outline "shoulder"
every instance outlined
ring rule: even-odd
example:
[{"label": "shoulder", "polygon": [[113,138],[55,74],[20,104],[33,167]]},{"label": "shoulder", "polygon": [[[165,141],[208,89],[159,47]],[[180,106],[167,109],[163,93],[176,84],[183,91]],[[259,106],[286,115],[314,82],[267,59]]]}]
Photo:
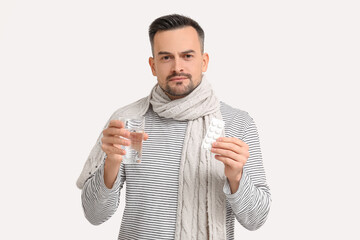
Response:
[{"label": "shoulder", "polygon": [[223,102],[220,102],[220,108],[224,121],[229,123],[236,119],[238,122],[239,120],[245,123],[249,123],[254,120],[251,117],[248,112],[240,109],[235,108]]},{"label": "shoulder", "polygon": [[250,124],[253,123],[253,119],[249,114],[248,112],[240,109],[235,108],[223,102],[220,102],[220,109],[223,119],[225,122],[225,134],[231,137],[235,137],[242,138],[244,135],[245,131]]},{"label": "shoulder", "polygon": [[116,118],[116,116],[124,115],[133,116],[141,114],[139,115],[144,115],[149,107],[149,97],[147,96],[148,97],[144,97],[134,102],[122,107],[118,108],[112,115],[110,119],[112,119]]}]

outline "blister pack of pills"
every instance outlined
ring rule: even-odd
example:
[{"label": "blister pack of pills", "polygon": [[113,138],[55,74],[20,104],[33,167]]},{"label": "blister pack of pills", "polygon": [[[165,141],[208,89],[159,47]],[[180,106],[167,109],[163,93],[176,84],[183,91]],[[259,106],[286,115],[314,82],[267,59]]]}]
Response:
[{"label": "blister pack of pills", "polygon": [[219,136],[220,137],[221,134],[224,129],[225,123],[224,121],[214,118],[212,118],[211,121],[210,125],[207,131],[207,133],[204,139],[203,140],[202,147],[208,150],[211,150],[212,146],[212,142],[213,144]]}]

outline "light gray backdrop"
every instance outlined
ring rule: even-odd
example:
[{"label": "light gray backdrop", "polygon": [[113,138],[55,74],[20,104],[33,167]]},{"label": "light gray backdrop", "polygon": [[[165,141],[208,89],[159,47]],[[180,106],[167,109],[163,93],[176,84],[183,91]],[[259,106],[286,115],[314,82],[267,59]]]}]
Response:
[{"label": "light gray backdrop", "polygon": [[46,0],[20,1],[0,0],[0,87],[1,121],[0,127],[1,157],[0,189],[1,239],[116,239],[124,206],[124,193],[118,211],[109,221],[99,226],[93,226],[84,219],[79,193],[75,183],[89,152],[109,117],[116,109],[148,94],[156,82],[147,63],[151,53],[147,32],[150,22],[159,16],[171,13],[180,13],[192,17],[202,25],[206,33],[205,50],[211,55],[207,75],[221,100],[235,107],[249,112],[258,126],[266,172],[273,198],[273,203],[268,220],[262,228],[255,232],[248,232],[236,222],[236,239],[359,239],[359,133],[359,93],[360,67],[359,6],[358,1],[322,1],[318,0],[288,1],[139,1],[84,1],[74,0],[50,1]]}]

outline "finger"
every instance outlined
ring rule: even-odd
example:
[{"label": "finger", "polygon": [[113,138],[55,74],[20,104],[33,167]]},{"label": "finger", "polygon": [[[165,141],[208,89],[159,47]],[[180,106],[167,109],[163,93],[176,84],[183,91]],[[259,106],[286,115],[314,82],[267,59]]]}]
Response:
[{"label": "finger", "polygon": [[120,128],[109,127],[111,128],[108,128],[103,131],[103,135],[106,136],[121,136],[127,138],[131,137],[130,136],[130,132],[127,130],[123,128],[119,129]]},{"label": "finger", "polygon": [[107,154],[107,160],[113,161],[117,161],[121,162],[123,157],[122,155],[114,154]]},{"label": "finger", "polygon": [[120,128],[124,128],[125,125],[123,124],[125,123],[119,120],[111,120],[108,126],[108,128],[111,127]]},{"label": "finger", "polygon": [[232,160],[236,161],[240,161],[239,154],[234,153],[233,151],[219,148],[214,148],[214,146],[211,150],[212,153],[218,154],[228,158],[234,159]]},{"label": "finger", "polygon": [[101,140],[102,143],[111,144],[117,144],[125,146],[130,146],[131,142],[132,141],[122,138],[121,138],[118,136],[106,135],[108,136],[104,136]]},{"label": "finger", "polygon": [[232,151],[235,153],[239,154],[245,150],[247,149],[240,147],[240,146],[233,143],[225,142],[224,142],[217,141],[212,144],[212,147],[217,148],[219,148]]},{"label": "finger", "polygon": [[249,151],[248,149],[244,147],[240,147],[237,145],[232,143],[218,142],[214,142],[212,145],[213,148],[219,148],[232,151],[237,154],[247,156],[245,157],[249,158]]},{"label": "finger", "polygon": [[115,147],[112,145],[103,143],[102,145],[102,149],[105,153],[109,155],[109,154],[113,154],[124,155],[126,154],[126,151],[123,149],[116,147]]},{"label": "finger", "polygon": [[235,161],[232,159],[219,155],[215,155],[215,159],[216,159],[223,162],[226,165],[234,169],[238,168],[242,168],[245,165],[246,161],[247,160],[243,161],[238,161],[240,162]]},{"label": "finger", "polygon": [[215,159],[216,159],[222,162],[226,165],[230,167],[230,168],[234,168],[236,163],[236,162],[229,158],[219,155],[215,155]]},{"label": "finger", "polygon": [[148,134],[144,132],[143,140],[147,140],[149,137],[149,135]]},{"label": "finger", "polygon": [[233,137],[219,137],[216,141],[220,142],[224,142],[233,143],[241,147],[244,147],[248,149],[248,145],[243,141],[237,138]]}]

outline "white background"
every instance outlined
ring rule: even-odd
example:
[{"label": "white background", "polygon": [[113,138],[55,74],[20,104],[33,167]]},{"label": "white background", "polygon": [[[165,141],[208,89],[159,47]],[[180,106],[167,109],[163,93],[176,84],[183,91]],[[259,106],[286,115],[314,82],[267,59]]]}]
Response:
[{"label": "white background", "polygon": [[0,201],[1,223],[0,239],[117,239],[122,214],[123,204],[110,220],[99,226],[93,226],[84,218],[79,191],[74,184],[91,149],[107,120],[116,109],[147,95],[156,82],[147,63],[151,53],[147,32],[149,24],[157,17],[172,13],[184,14],[197,20],[206,32],[205,49],[211,57],[207,75],[221,100],[235,107],[249,112],[258,126],[267,178],[271,189],[273,201],[268,220],[258,231],[250,232],[236,223],[236,239],[359,239],[359,150],[359,88],[356,84],[360,79],[360,10],[358,1],[321,1],[317,0],[287,1],[193,1],[86,1],[72,0],[52,1],[46,0],[16,1],[0,0],[0,37],[1,171],[0,175],[1,193]]}]

